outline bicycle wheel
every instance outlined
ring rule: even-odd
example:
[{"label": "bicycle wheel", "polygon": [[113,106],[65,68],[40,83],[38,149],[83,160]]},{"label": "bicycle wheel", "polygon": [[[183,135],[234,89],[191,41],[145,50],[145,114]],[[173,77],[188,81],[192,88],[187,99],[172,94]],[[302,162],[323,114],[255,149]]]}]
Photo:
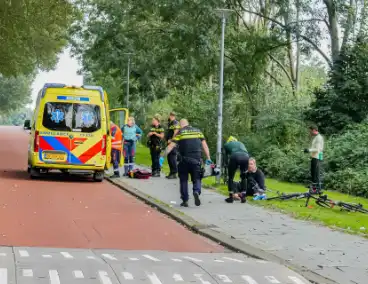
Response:
[{"label": "bicycle wheel", "polygon": [[351,204],[343,202],[339,202],[338,206],[339,205],[342,209],[348,210],[346,211],[358,212],[368,214],[368,210],[363,208],[364,207],[360,204]]},{"label": "bicycle wheel", "polygon": [[316,204],[322,207],[327,208],[333,208],[335,205],[336,204],[332,201],[328,199],[322,198],[317,198],[316,200]]}]

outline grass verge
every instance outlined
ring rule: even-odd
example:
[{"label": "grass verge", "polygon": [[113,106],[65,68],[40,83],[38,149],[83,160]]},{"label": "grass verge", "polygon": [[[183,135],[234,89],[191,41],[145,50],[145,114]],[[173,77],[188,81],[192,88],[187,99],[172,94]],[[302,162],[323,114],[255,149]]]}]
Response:
[{"label": "grass verge", "polygon": [[[305,199],[299,200],[278,201],[274,200],[270,201],[254,201],[249,198],[249,203],[261,206],[288,214],[298,219],[318,222],[330,227],[335,228],[342,229],[349,233],[361,234],[368,238],[368,214],[341,211],[337,208],[332,209],[320,207],[311,200],[309,207],[304,207]],[[267,187],[274,191],[278,191],[286,193],[303,192],[307,190],[304,185],[281,182],[274,179],[267,178],[266,183]],[[347,195],[342,193],[331,191],[327,192],[329,199],[356,203],[360,203],[366,208],[368,208],[368,199]],[[138,164],[149,166],[151,165],[149,149],[141,145],[137,145],[136,162]],[[212,188],[216,188],[222,195],[227,195],[227,188],[224,184],[217,186],[215,183],[215,179],[211,177],[203,179],[203,185]],[[163,168],[163,172],[168,173],[169,168],[166,160]]]}]

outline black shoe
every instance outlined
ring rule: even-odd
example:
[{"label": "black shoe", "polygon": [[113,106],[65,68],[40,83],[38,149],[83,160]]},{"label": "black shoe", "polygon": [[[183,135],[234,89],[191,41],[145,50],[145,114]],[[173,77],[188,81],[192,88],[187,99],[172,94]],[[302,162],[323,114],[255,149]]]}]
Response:
[{"label": "black shoe", "polygon": [[120,173],[113,173],[115,174],[110,177],[111,178],[120,178]]},{"label": "black shoe", "polygon": [[177,179],[177,175],[175,174],[171,174],[165,177],[168,179]]},{"label": "black shoe", "polygon": [[160,172],[154,172],[152,175],[152,177],[160,177]]},{"label": "black shoe", "polygon": [[188,202],[187,201],[183,201],[180,205],[182,207],[188,207]]},{"label": "black shoe", "polygon": [[193,195],[195,200],[195,204],[196,206],[200,206],[201,204],[201,202],[199,198],[199,195],[196,191]]},{"label": "black shoe", "polygon": [[234,201],[233,194],[230,194],[228,198],[227,198],[224,200],[228,203],[233,203]]},{"label": "black shoe", "polygon": [[242,194],[240,199],[241,201],[241,203],[246,203],[246,195],[244,194]]}]

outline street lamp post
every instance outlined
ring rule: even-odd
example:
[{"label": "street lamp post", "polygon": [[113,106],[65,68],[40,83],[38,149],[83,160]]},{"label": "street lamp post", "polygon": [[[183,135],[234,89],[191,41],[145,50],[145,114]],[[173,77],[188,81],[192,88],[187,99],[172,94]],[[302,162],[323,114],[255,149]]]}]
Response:
[{"label": "street lamp post", "polygon": [[[225,32],[226,20],[229,15],[234,10],[226,9],[216,9],[215,11],[222,21],[221,47],[220,64],[220,82],[219,91],[218,114],[218,119],[217,140],[216,163],[220,170],[221,169],[222,159],[222,132],[223,110],[223,90],[224,56],[224,52]],[[219,174],[216,178],[216,183],[219,185],[221,178]]]},{"label": "street lamp post", "polygon": [[128,109],[129,105],[129,91],[130,75],[130,66],[131,56],[134,54],[132,53],[123,53],[128,56],[127,73],[127,81],[126,98],[126,106]]}]

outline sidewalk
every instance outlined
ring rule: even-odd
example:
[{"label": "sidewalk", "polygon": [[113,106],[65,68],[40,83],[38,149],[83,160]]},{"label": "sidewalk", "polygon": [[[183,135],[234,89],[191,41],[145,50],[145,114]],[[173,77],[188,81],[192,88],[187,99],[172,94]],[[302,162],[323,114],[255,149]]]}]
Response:
[{"label": "sidewalk", "polygon": [[267,252],[290,263],[307,269],[341,284],[368,284],[368,241],[362,237],[350,235],[304,221],[296,220],[286,215],[272,211],[268,211],[260,207],[238,202],[227,204],[223,201],[225,197],[210,189],[204,189],[201,196],[202,206],[198,207],[194,206],[193,197],[189,202],[189,208],[180,207],[179,180],[167,180],[163,176],[159,178],[152,178],[148,180],[138,180],[126,178],[122,178],[118,181],[122,186],[127,185],[137,190],[171,206],[175,209],[203,224],[211,225],[211,229],[226,234],[232,238],[243,242],[247,245]]}]

